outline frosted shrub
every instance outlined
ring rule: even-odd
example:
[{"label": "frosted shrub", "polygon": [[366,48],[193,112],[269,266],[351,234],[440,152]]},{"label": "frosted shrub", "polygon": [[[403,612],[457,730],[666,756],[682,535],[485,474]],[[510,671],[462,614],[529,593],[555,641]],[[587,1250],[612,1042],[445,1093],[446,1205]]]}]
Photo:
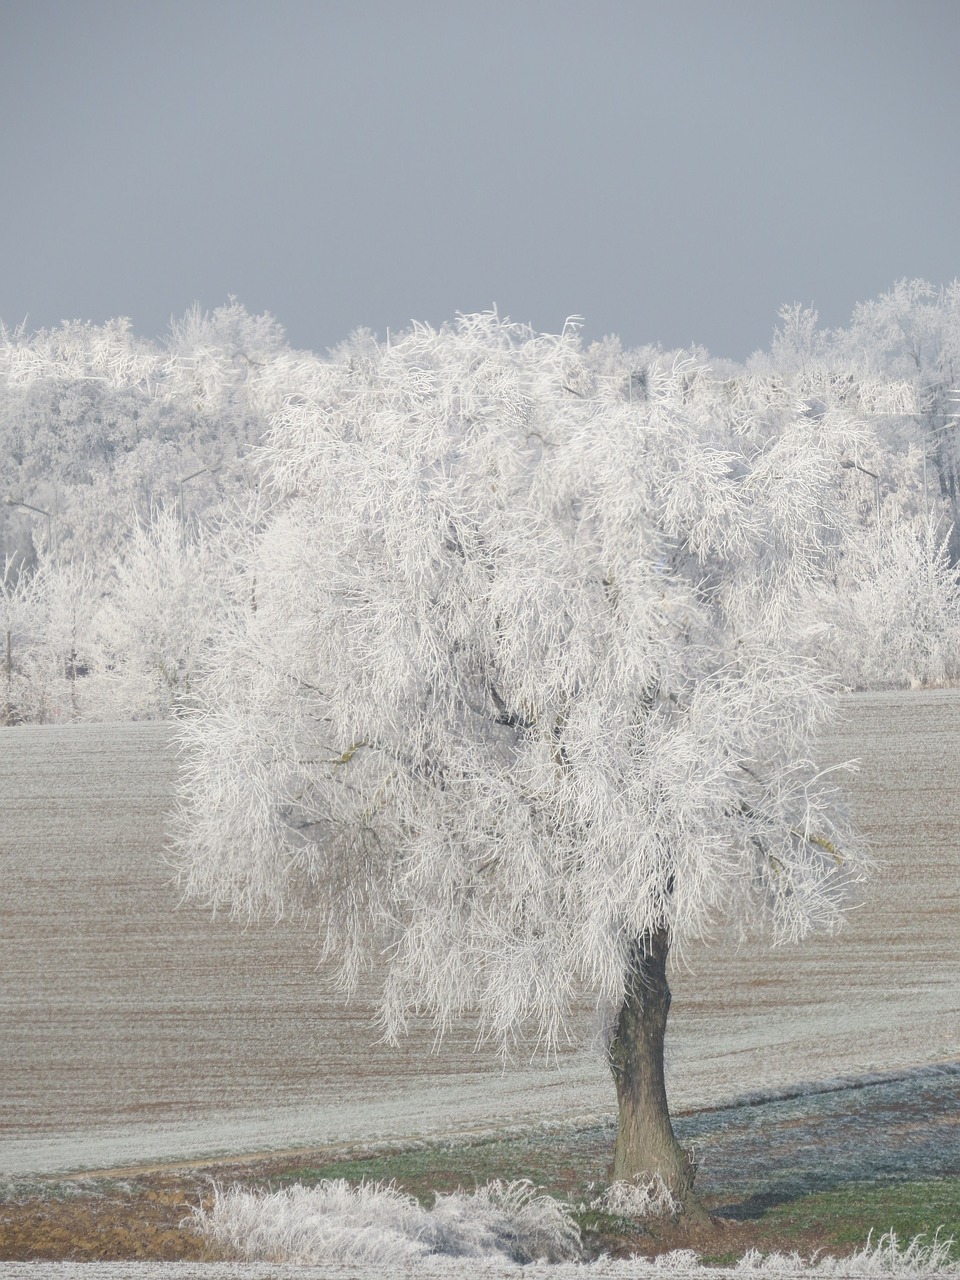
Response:
[{"label": "frosted shrub", "polygon": [[682,1206],[673,1196],[669,1188],[658,1173],[650,1177],[641,1176],[631,1181],[620,1180],[613,1183],[598,1197],[591,1201],[591,1208],[629,1218],[673,1216],[679,1214]]},{"label": "frosted shrub", "polygon": [[736,1265],[737,1272],[756,1273],[771,1276],[809,1276],[865,1278],[875,1276],[915,1277],[936,1274],[946,1276],[960,1275],[960,1264],[949,1262],[953,1237],[941,1240],[938,1233],[929,1244],[922,1244],[923,1236],[916,1236],[904,1247],[895,1232],[891,1231],[882,1236],[876,1244],[872,1244],[870,1235],[864,1248],[847,1258],[824,1257],[806,1260],[796,1253],[788,1255],[776,1253],[765,1256],[752,1249]]},{"label": "frosted shrub", "polygon": [[209,1240],[243,1258],[311,1264],[348,1263],[397,1264],[435,1255],[466,1257],[501,1257],[521,1264],[540,1259],[556,1262],[579,1255],[579,1233],[566,1207],[525,1181],[491,1183],[474,1191],[437,1195],[431,1211],[391,1185],[363,1183],[353,1188],[343,1180],[324,1180],[316,1187],[293,1186],[276,1193],[251,1192],[237,1186],[225,1190],[216,1186],[212,1207],[195,1209],[192,1223]]},{"label": "frosted shrub", "polygon": [[316,1189],[295,1185],[273,1194],[249,1192],[237,1186],[226,1190],[216,1187],[212,1208],[194,1210],[194,1224],[208,1240],[244,1258],[309,1263],[341,1261],[355,1263],[397,1263],[421,1257],[429,1251],[422,1239],[427,1229],[427,1215],[415,1200],[390,1186],[363,1184],[353,1189],[343,1180],[323,1181]]},{"label": "frosted shrub", "polygon": [[492,1254],[505,1254],[514,1261],[524,1263],[542,1259],[553,1262],[577,1256],[580,1245],[579,1231],[571,1218],[567,1207],[548,1194],[541,1193],[527,1180],[504,1182],[494,1180],[470,1193],[459,1190],[449,1195],[438,1195],[431,1215],[435,1223],[437,1247],[431,1251],[460,1256],[486,1256]]}]

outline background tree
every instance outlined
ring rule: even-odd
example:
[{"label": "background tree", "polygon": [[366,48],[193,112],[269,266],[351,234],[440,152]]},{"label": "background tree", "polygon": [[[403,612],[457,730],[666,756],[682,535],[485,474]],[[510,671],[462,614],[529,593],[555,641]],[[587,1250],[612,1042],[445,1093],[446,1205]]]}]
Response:
[{"label": "background tree", "polygon": [[82,561],[61,564],[50,554],[42,554],[34,574],[15,574],[13,565],[8,562],[0,592],[0,626],[4,634],[5,695],[3,720],[6,724],[68,721],[87,718],[89,690],[86,677],[97,664],[98,653],[95,620],[102,585],[94,568]]},{"label": "background tree", "polygon": [[817,329],[817,312],[796,305],[780,309],[781,326],[774,331],[770,354],[759,353],[749,361],[751,370],[794,379],[800,395],[816,392],[817,383],[831,387],[831,396],[842,395],[851,410],[870,413],[889,465],[877,470],[883,478],[896,469],[908,435],[919,448],[929,475],[923,487],[923,512],[929,516],[940,510],[947,514],[945,532],[953,525],[949,550],[954,564],[960,559],[960,484],[960,436],[956,432],[957,390],[960,380],[960,281],[939,289],[924,280],[901,280],[877,298],[856,305],[848,328],[833,330]]},{"label": "background tree", "polygon": [[5,715],[8,722],[156,717],[178,713],[229,593],[229,538],[218,538],[216,558],[203,531],[217,528],[247,481],[245,454],[261,437],[268,416],[309,374],[314,358],[290,351],[271,316],[252,317],[233,300],[208,316],[195,308],[173,327],[164,345],[138,339],[125,319],[98,325],[72,322],[33,334],[0,328],[0,458],[4,464],[0,511],[0,558],[3,562]]},{"label": "background tree", "polygon": [[190,702],[193,686],[206,661],[206,651],[231,606],[230,539],[226,532],[213,547],[209,538],[184,526],[175,510],[157,510],[149,524],[138,524],[108,565],[58,558],[53,551],[43,550],[29,573],[18,573],[10,562],[0,590],[0,624],[4,646],[4,716],[6,723],[153,719],[175,716]]},{"label": "background tree", "polygon": [[828,782],[807,757],[832,703],[817,671],[787,648],[796,609],[842,538],[844,461],[858,445],[858,430],[842,412],[809,417],[787,405],[763,421],[727,397],[705,413],[694,366],[651,364],[639,396],[628,363],[592,367],[573,328],[545,337],[483,314],[436,332],[420,326],[383,348],[361,333],[316,372],[312,393],[285,405],[262,455],[275,505],[248,554],[246,591],[181,735],[187,755],[175,847],[186,892],[249,917],[302,909],[313,917],[346,982],[385,953],[382,1018],[388,1036],[401,1035],[412,1013],[430,1010],[440,1028],[468,1012],[506,1048],[528,1031],[553,1045],[571,1007],[587,990],[612,1008],[609,1054],[620,1108],[613,1177],[660,1174],[691,1217],[699,1216],[691,1162],[673,1135],[663,1083],[663,1041],[669,1004],[667,955],[723,920],[742,928],[765,922],[778,940],[839,922],[844,895],[866,865]]},{"label": "background tree", "polygon": [[104,719],[163,718],[180,713],[189,704],[207,649],[219,626],[226,602],[224,581],[204,535],[192,536],[176,513],[168,509],[155,512],[150,524],[137,525],[106,581],[97,618],[100,664],[91,693]]},{"label": "background tree", "polygon": [[[71,323],[30,335],[0,329],[0,456],[3,462],[3,496],[15,496],[55,513],[57,550],[62,561],[85,557],[108,566],[139,524],[149,523],[156,509],[177,502],[179,478],[199,472],[189,487],[188,516],[214,511],[235,485],[248,449],[259,442],[269,417],[316,361],[288,350],[277,322],[268,316],[252,317],[235,301],[207,316],[195,309],[173,326],[166,345],[136,339],[126,319],[102,325]],[[37,543],[30,517],[20,508],[0,508],[0,554],[33,565]]]}]

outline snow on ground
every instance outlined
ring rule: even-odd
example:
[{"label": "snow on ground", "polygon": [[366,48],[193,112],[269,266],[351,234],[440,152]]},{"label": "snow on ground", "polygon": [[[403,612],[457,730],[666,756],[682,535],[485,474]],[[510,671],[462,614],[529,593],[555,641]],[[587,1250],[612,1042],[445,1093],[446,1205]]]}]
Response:
[{"label": "snow on ground", "polygon": [[[580,1048],[596,1021],[588,1008],[575,1019],[572,1044],[553,1066],[525,1064],[502,1073],[492,1053],[475,1053],[471,1028],[457,1029],[436,1055],[427,1026],[397,1048],[377,1044],[372,1019],[373,985],[348,1007],[325,986],[304,931],[292,923],[246,930],[179,904],[160,854],[177,765],[166,725],[124,724],[0,728],[0,861],[5,873],[0,923],[0,1173],[21,1174],[297,1147],[374,1143],[423,1136],[602,1119],[613,1111],[613,1090],[600,1054]],[[960,1059],[960,690],[858,695],[845,700],[845,722],[828,743],[833,760],[860,756],[863,770],[849,783],[853,807],[884,865],[841,934],[792,947],[725,943],[690,954],[673,977],[674,1001],[668,1038],[668,1086],[674,1111],[714,1105],[740,1095],[783,1091],[805,1083]]]}]

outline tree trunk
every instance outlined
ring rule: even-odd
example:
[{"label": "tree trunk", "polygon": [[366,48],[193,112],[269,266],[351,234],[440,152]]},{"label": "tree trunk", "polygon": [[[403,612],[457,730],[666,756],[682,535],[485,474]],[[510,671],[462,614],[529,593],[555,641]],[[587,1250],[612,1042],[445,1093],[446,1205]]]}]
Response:
[{"label": "tree trunk", "polygon": [[693,1191],[695,1168],[691,1156],[681,1148],[672,1130],[664,1082],[664,1038],[671,997],[665,971],[670,938],[666,929],[658,929],[631,945],[624,1002],[619,1013],[609,1057],[618,1097],[619,1121],[614,1151],[612,1179],[630,1181],[659,1174],[677,1201],[682,1205],[683,1218],[690,1226],[708,1223],[709,1218]]}]

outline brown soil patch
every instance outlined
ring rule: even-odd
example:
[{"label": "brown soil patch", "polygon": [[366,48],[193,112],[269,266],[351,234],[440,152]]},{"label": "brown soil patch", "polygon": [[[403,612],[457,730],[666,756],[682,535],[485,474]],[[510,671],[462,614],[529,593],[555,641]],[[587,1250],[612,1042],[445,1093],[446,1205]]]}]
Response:
[{"label": "brown soil patch", "polygon": [[58,1185],[48,1194],[17,1196],[0,1204],[0,1261],[54,1260],[58,1261],[129,1260],[178,1261],[213,1260],[216,1256],[196,1233],[180,1225],[204,1193],[209,1193],[209,1182],[198,1176],[192,1178],[155,1174],[107,1188],[80,1184],[65,1195]]}]

